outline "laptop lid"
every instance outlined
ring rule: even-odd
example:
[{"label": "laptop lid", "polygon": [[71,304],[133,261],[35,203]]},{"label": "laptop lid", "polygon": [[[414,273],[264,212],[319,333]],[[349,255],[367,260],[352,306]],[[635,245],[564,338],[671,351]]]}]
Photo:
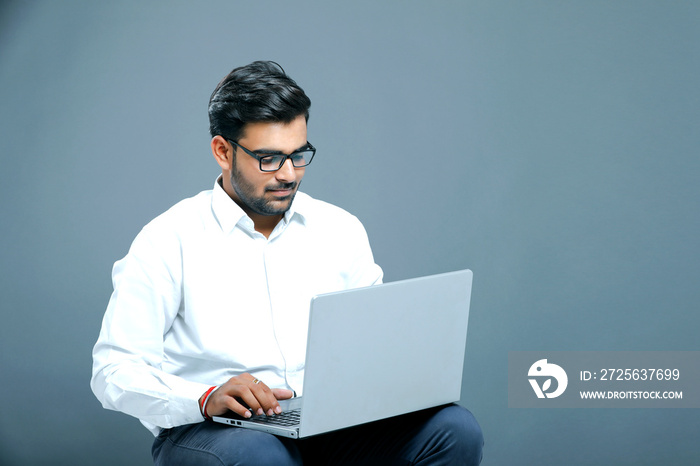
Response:
[{"label": "laptop lid", "polygon": [[306,437],[460,400],[472,280],[472,273],[469,269],[453,272],[315,296],[311,302],[302,409],[299,437]]}]

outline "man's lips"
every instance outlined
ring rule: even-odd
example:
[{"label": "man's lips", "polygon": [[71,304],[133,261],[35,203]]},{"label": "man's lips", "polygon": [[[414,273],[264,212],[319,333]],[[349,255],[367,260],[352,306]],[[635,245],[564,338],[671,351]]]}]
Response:
[{"label": "man's lips", "polygon": [[296,187],[296,184],[292,184],[292,185],[267,188],[266,191],[278,197],[285,197],[291,195]]},{"label": "man's lips", "polygon": [[290,195],[292,192],[292,190],[288,189],[284,189],[286,190],[269,190],[268,192],[272,193],[273,195],[282,197]]}]

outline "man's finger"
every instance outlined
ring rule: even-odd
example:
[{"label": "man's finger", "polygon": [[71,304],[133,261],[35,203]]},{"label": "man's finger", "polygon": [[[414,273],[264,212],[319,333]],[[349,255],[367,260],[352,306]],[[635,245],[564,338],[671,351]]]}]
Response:
[{"label": "man's finger", "polygon": [[263,415],[266,411],[268,409],[263,400],[259,399],[259,394],[254,393],[254,391],[248,386],[242,386],[233,392],[231,395],[241,400],[250,409],[253,414],[258,415]]},{"label": "man's finger", "polygon": [[230,397],[226,397],[225,404],[226,408],[242,417],[247,418],[252,417],[252,414],[248,408],[240,403],[234,398],[229,396]]},{"label": "man's finger", "polygon": [[275,388],[276,389],[271,389],[273,394],[277,400],[283,400],[292,398],[294,396],[294,392],[292,390]]},{"label": "man's finger", "polygon": [[263,383],[259,381],[255,384],[254,380],[248,387],[262,407],[264,413],[268,415],[279,414],[281,409],[272,390]]}]

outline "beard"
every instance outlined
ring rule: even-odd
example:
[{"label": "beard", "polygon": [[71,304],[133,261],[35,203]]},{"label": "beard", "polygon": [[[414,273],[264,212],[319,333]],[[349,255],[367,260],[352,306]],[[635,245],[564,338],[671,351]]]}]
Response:
[{"label": "beard", "polygon": [[[283,183],[265,186],[262,197],[255,194],[256,186],[246,179],[238,170],[234,162],[231,173],[230,182],[244,210],[248,210],[256,214],[266,216],[271,216],[282,215],[289,210],[293,201],[299,186],[300,182]],[[265,193],[274,190],[279,190],[282,189],[289,189],[293,192],[287,196],[281,197],[276,196],[271,198],[266,198]]]}]

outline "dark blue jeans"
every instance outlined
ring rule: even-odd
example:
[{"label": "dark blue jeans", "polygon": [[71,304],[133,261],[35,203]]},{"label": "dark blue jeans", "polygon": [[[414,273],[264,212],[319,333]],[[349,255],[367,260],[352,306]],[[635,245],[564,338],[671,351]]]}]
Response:
[{"label": "dark blue jeans", "polygon": [[482,456],[483,438],[481,429],[473,415],[463,407],[456,405],[448,405],[299,440],[287,439],[252,430],[236,428],[208,421],[163,430],[154,442],[152,451],[155,464],[164,466],[253,465],[421,465],[479,465]]}]

